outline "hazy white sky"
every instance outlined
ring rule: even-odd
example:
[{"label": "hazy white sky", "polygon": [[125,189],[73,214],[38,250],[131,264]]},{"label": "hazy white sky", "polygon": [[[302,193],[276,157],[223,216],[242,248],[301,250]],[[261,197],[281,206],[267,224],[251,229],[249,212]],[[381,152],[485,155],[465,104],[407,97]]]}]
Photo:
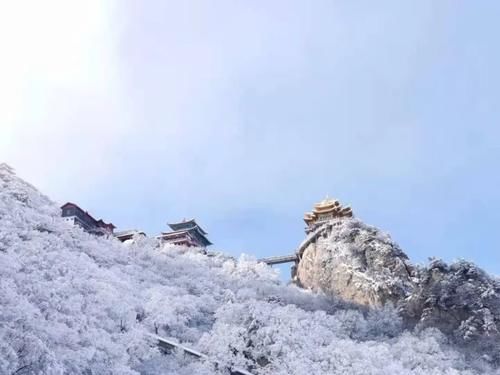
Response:
[{"label": "hazy white sky", "polygon": [[[20,173],[30,177],[43,187],[57,194],[66,192],[67,186],[62,186],[69,177],[87,175],[89,180],[101,178],[110,166],[103,162],[103,153],[118,145],[116,136],[126,123],[120,119],[122,115],[120,99],[123,93],[117,75],[117,58],[114,44],[116,40],[110,25],[111,8],[105,7],[101,1],[72,2],[51,0],[46,2],[25,1],[13,2],[2,2],[0,6],[0,43],[3,47],[0,75],[0,101],[2,108],[0,115],[2,134],[0,144],[3,156],[18,169]],[[54,172],[64,170],[63,174]]]},{"label": "hazy white sky", "polygon": [[269,2],[221,1],[78,2],[49,0],[44,2],[2,2],[0,6],[0,130],[0,157],[17,169],[18,173],[59,202],[74,201],[121,227],[139,227],[153,234],[164,228],[165,222],[192,216],[199,217],[218,247],[236,253],[243,251],[260,255],[287,251],[302,239],[302,212],[328,193],[352,205],[357,216],[388,231],[416,261],[435,254],[449,260],[460,256],[477,261],[492,272],[500,273],[500,253],[493,234],[500,219],[499,178],[496,172],[499,158],[499,52],[497,46],[499,4],[494,1],[385,1],[381,2],[321,1],[310,2],[278,1]]}]

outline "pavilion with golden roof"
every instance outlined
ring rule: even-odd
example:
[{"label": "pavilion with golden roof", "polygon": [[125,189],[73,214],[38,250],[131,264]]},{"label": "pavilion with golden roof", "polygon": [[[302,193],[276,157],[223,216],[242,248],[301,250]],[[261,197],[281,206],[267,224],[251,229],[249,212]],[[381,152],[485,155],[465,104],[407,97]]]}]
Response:
[{"label": "pavilion with golden roof", "polygon": [[337,218],[352,217],[353,213],[351,207],[347,206],[342,206],[338,200],[332,199],[327,196],[324,200],[314,205],[312,212],[306,212],[304,216],[304,220],[307,225],[308,230],[314,227],[318,224]]}]

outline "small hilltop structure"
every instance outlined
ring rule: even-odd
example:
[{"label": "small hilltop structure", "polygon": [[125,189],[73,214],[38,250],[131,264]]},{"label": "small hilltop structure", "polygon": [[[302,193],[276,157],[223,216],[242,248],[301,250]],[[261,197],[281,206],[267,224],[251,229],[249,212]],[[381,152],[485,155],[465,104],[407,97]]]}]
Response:
[{"label": "small hilltop structure", "polygon": [[106,235],[113,235],[114,230],[116,227],[111,223],[106,223],[101,219],[97,220],[91,215],[86,211],[85,211],[77,205],[68,201],[67,203],[61,206],[62,216],[65,220],[73,225],[76,225],[82,228],[87,232],[92,234],[101,236]]},{"label": "small hilltop structure", "polygon": [[304,216],[304,220],[307,226],[306,229],[306,235],[312,232],[315,230],[321,225],[328,221],[335,219],[347,217],[353,217],[353,213],[350,206],[343,206],[337,199],[332,199],[327,196],[325,199],[314,205],[312,212],[306,212]]},{"label": "small hilltop structure", "polygon": [[173,223],[167,223],[171,230],[172,231],[162,232],[158,238],[164,243],[168,243],[181,246],[205,248],[213,244],[207,238],[208,233],[199,226],[195,219],[187,220],[183,219],[181,222]]},{"label": "small hilltop structure", "polygon": [[[67,222],[80,227],[88,233],[100,236],[107,235],[113,236],[122,243],[128,243],[137,238],[143,237],[147,237],[145,232],[135,229],[114,231],[116,227],[111,223],[106,223],[101,219],[97,220],[91,215],[76,204],[69,202],[61,206],[61,215]],[[208,233],[193,219],[188,220],[184,219],[182,221],[174,223],[167,223],[171,230],[166,232],[163,232],[157,237],[163,244],[167,243],[180,246],[195,247],[205,248],[213,244],[207,238]]]},{"label": "small hilltop structure", "polygon": [[132,229],[130,230],[125,230],[117,232],[114,233],[115,238],[122,242],[125,242],[133,240],[134,238],[141,237],[146,237],[146,236],[145,232],[137,230],[138,229]]},{"label": "small hilltop structure", "polygon": [[285,255],[275,256],[259,259],[258,261],[263,262],[269,265],[274,265],[286,263],[293,263],[291,272],[293,281],[295,281],[297,268],[305,250],[315,244],[318,238],[326,235],[334,225],[338,225],[341,219],[349,218],[353,218],[353,212],[350,206],[343,206],[338,200],[327,197],[314,205],[313,210],[304,214],[304,221],[306,225],[305,231],[307,236],[304,240],[293,253]]}]

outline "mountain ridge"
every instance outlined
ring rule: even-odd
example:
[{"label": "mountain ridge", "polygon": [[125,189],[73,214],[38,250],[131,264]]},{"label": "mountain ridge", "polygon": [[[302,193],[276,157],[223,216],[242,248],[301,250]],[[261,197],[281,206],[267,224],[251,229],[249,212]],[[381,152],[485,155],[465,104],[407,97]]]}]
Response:
[{"label": "mountain ridge", "polygon": [[174,338],[224,364],[244,368],[254,374],[342,374],[346,373],[455,374],[494,373],[498,369],[494,357],[484,358],[472,351],[468,354],[452,343],[449,337],[433,328],[405,328],[400,312],[389,305],[365,308],[322,293],[313,293],[280,283],[278,275],[270,268],[245,255],[236,260],[221,253],[206,255],[192,249],[173,247],[162,248],[152,239],[142,239],[127,247],[112,238],[97,238],[64,222],[56,205],[32,186],[16,176],[11,168],[0,164],[0,339],[0,374],[155,374],[159,373],[188,374],[226,374],[227,370],[177,354],[165,355],[143,337],[142,332]]}]

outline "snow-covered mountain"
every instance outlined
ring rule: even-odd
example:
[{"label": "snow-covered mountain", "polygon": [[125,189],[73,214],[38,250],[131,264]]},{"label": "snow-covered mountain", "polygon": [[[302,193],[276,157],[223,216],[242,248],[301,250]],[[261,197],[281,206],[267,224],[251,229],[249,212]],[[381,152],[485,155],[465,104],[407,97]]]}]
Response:
[{"label": "snow-covered mountain", "polygon": [[[389,306],[366,308],[343,302],[333,297],[282,284],[272,269],[245,256],[237,260],[222,254],[205,255],[197,251],[179,248],[160,248],[154,240],[144,238],[127,247],[112,238],[95,237],[64,223],[57,206],[33,187],[16,176],[9,166],[1,165],[0,170],[0,374],[228,374],[224,365],[236,365],[256,374],[466,374],[496,372],[494,359],[454,344],[450,337],[433,328],[419,327],[406,329],[397,310]],[[163,354],[148,337],[147,332],[174,339],[203,353],[222,364],[216,368],[212,362],[186,357],[181,353]],[[438,277],[426,280],[437,289]]]},{"label": "snow-covered mountain", "polygon": [[305,288],[322,292],[364,306],[382,306],[390,302],[396,307],[407,328],[415,328],[434,327],[447,334],[455,344],[464,347],[470,356],[476,355],[483,356],[496,364],[500,363],[500,282],[498,278],[491,276],[473,264],[462,260],[449,265],[438,259],[433,259],[428,266],[419,266],[411,264],[407,256],[387,234],[354,218],[338,218],[327,223],[318,229],[322,232],[301,252],[297,270],[296,281]]}]

